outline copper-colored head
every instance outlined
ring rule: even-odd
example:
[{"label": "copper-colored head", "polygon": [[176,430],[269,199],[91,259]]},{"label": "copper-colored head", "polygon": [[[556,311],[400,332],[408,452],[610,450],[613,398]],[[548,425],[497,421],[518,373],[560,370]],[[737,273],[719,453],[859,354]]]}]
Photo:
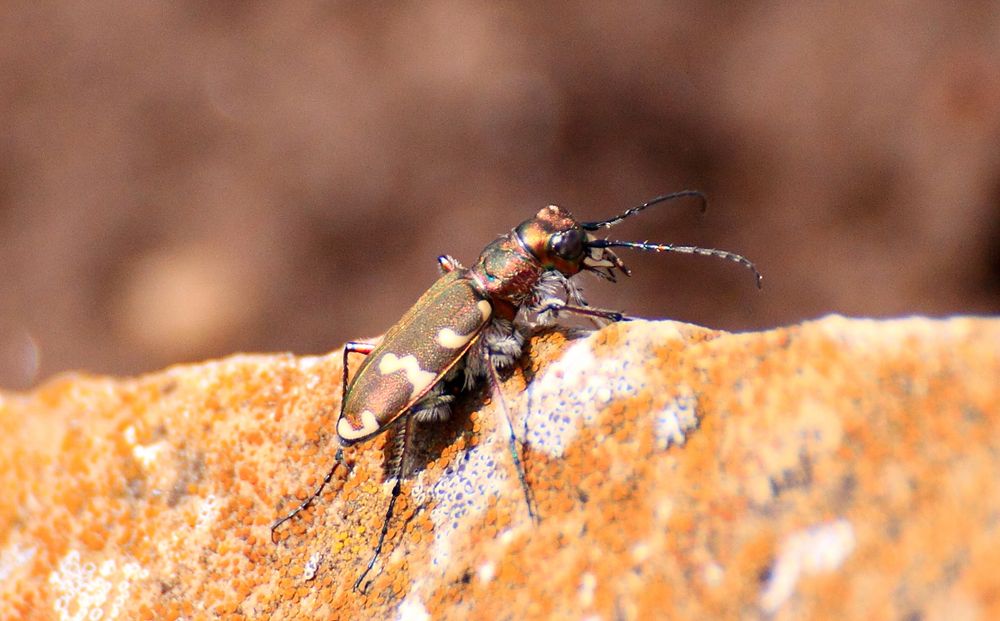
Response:
[{"label": "copper-colored head", "polygon": [[630,272],[622,261],[609,249],[589,245],[595,240],[567,210],[553,204],[540,210],[534,217],[523,222],[516,229],[517,236],[528,251],[547,269],[556,269],[566,275],[571,276],[583,270],[591,271],[604,278],[615,281],[615,268],[628,276]]}]

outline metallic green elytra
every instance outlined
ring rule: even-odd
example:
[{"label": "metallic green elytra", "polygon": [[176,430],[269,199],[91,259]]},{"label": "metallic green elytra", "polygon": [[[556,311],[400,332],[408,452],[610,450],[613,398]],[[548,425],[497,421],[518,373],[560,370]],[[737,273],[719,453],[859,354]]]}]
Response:
[{"label": "metallic green elytra", "polygon": [[[369,563],[353,585],[356,590],[379,558],[400,489],[414,424],[447,419],[451,403],[458,391],[473,388],[488,380],[505,419],[509,450],[531,519],[537,519],[510,419],[499,386],[498,372],[510,367],[520,358],[527,338],[539,327],[554,323],[561,313],[574,313],[601,322],[628,319],[622,313],[589,307],[573,277],[584,271],[615,283],[616,273],[631,274],[612,248],[708,255],[737,262],[754,272],[759,288],[762,278],[753,263],[740,255],[716,249],[599,239],[594,232],[611,227],[653,205],[681,197],[698,197],[705,207],[705,196],[699,192],[686,191],[657,197],[607,220],[580,223],[565,209],[549,205],[488,245],[469,269],[447,255],[438,258],[443,274],[376,344],[349,342],[344,348],[343,393],[336,430],[342,447],[358,443],[392,428],[393,434],[391,469],[395,482],[380,535]],[[272,533],[282,523],[296,516],[318,497],[342,461],[342,449],[337,449],[336,462],[315,492],[288,515],[272,524]],[[348,354],[368,355],[348,382]]]}]

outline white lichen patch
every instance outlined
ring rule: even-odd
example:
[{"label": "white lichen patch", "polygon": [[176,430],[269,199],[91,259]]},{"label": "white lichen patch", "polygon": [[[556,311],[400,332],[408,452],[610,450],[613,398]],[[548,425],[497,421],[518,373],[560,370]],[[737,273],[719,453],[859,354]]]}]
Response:
[{"label": "white lichen patch", "polygon": [[[297,362],[299,370],[303,372],[312,372],[319,364],[327,362],[327,356],[308,355],[298,357]],[[309,387],[315,387],[320,380],[320,375],[310,373],[316,377],[308,377],[306,381],[313,382],[312,386],[306,385]]]},{"label": "white lichen patch", "polygon": [[48,581],[58,595],[54,603],[54,611],[61,621],[93,621],[118,618],[128,599],[134,580],[148,577],[148,572],[135,562],[126,563],[119,568],[115,560],[107,559],[99,565],[92,562],[81,564],[80,552],[73,550],[61,559],[56,570],[49,575]]},{"label": "white lichen patch", "polygon": [[158,461],[159,457],[171,445],[166,441],[162,441],[147,445],[139,444],[135,427],[130,425],[123,432],[123,437],[132,450],[133,457],[148,470],[152,466]]},{"label": "white lichen patch", "polygon": [[171,446],[166,440],[149,445],[137,445],[133,447],[133,456],[147,469],[151,468],[155,463],[163,452]]},{"label": "white lichen patch", "polygon": [[486,562],[479,567],[477,571],[477,575],[480,581],[485,584],[491,582],[495,575],[496,565],[492,562]]},{"label": "white lichen patch", "polygon": [[579,602],[582,609],[590,608],[594,603],[594,597],[597,584],[597,580],[593,573],[586,572],[581,576],[578,591]]},{"label": "white lichen patch", "polygon": [[723,568],[716,561],[710,561],[702,566],[702,579],[705,584],[711,587],[718,587],[722,586],[725,575]]},{"label": "white lichen patch", "polygon": [[211,527],[217,518],[220,510],[218,500],[214,494],[209,494],[202,502],[199,508],[195,526],[195,530],[205,530]]},{"label": "white lichen patch", "polygon": [[782,606],[792,594],[801,576],[832,571],[839,567],[855,548],[855,536],[852,524],[843,518],[793,533],[782,542],[779,548],[780,552],[774,565],[769,579],[760,596],[760,606],[766,613],[772,613]]},{"label": "white lichen patch", "polygon": [[397,621],[430,621],[431,618],[423,603],[415,596],[411,594],[406,597],[401,603],[397,611],[398,612]]},{"label": "white lichen patch", "polygon": [[[474,518],[486,511],[490,499],[499,495],[508,485],[508,469],[513,468],[513,464],[498,463],[496,456],[503,453],[497,448],[498,440],[488,436],[479,444],[471,448],[449,467],[430,491],[434,504],[431,515],[434,526],[434,543],[432,555],[432,564],[437,567],[446,567],[450,559],[451,544],[458,532],[469,528],[478,522]],[[421,498],[425,492],[414,489],[414,498]]]},{"label": "white lichen patch", "polygon": [[32,560],[37,552],[37,548],[32,545],[23,545],[19,543],[10,544],[0,552],[0,582],[5,582],[10,578],[15,571],[24,566]]},{"label": "white lichen patch", "polygon": [[689,387],[681,386],[675,389],[679,394],[654,416],[654,433],[658,448],[665,450],[673,445],[682,446],[685,442],[688,434],[698,427],[698,419],[696,411],[697,399]]},{"label": "white lichen patch", "polygon": [[303,568],[303,575],[302,577],[303,581],[311,581],[316,577],[318,570],[323,558],[322,554],[318,552],[314,552],[309,558]]},{"label": "white lichen patch", "polygon": [[[616,347],[615,355],[599,355],[596,351],[599,333],[594,333],[574,343],[533,382],[526,391],[527,409],[523,425],[526,429],[526,440],[533,449],[543,451],[552,458],[562,457],[566,448],[572,441],[581,427],[594,424],[598,413],[613,401],[635,395],[645,380],[643,374],[652,356],[651,346],[682,336],[671,322],[632,321],[625,327],[617,326],[607,329],[620,329],[625,342]],[[679,433],[690,425],[690,416],[682,412],[680,416],[675,416]]]}]

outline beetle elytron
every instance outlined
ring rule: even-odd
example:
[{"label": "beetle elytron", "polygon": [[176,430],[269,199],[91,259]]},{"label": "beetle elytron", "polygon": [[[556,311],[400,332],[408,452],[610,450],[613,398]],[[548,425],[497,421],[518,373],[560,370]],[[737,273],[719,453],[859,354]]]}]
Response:
[{"label": "beetle elytron", "polygon": [[[393,427],[396,445],[390,465],[395,483],[377,544],[367,567],[354,584],[355,591],[379,557],[400,490],[413,424],[447,419],[456,390],[469,389],[488,379],[506,417],[509,447],[531,518],[535,517],[512,426],[499,389],[498,371],[511,367],[520,358],[526,338],[538,327],[552,324],[560,312],[570,312],[612,322],[627,319],[621,313],[588,307],[572,276],[587,271],[614,283],[617,270],[626,276],[631,273],[611,247],[707,255],[738,262],[755,273],[758,289],[762,279],[754,264],[742,256],[725,251],[695,247],[607,240],[595,237],[592,232],[611,227],[650,206],[689,195],[701,199],[704,210],[705,198],[701,192],[687,191],[660,196],[604,221],[579,222],[565,209],[550,205],[488,245],[470,269],[446,255],[437,258],[443,275],[387,333],[378,344],[350,342],[344,347],[344,391],[336,430],[343,447],[364,441]],[[319,496],[343,458],[339,447],[334,465],[316,491],[288,515],[272,524],[272,531],[304,509]],[[353,352],[368,355],[348,385],[347,356]]]}]

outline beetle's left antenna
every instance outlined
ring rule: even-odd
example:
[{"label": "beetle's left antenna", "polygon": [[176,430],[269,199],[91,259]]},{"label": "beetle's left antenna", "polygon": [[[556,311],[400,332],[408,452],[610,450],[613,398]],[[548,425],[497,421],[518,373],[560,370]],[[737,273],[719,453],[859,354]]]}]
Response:
[{"label": "beetle's left antenna", "polygon": [[591,231],[611,227],[651,206],[672,200],[689,197],[696,197],[700,200],[702,213],[707,209],[707,197],[703,192],[694,190],[686,190],[656,197],[640,205],[630,208],[619,215],[604,221],[586,222],[580,224],[583,229]]}]

